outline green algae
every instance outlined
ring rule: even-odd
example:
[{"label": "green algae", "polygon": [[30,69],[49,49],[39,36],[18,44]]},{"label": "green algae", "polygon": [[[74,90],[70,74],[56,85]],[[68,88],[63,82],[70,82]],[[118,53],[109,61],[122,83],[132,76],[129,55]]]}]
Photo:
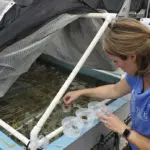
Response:
[{"label": "green algae", "polygon": [[[0,105],[2,109],[0,109],[0,117],[5,121],[23,134],[29,138],[30,132],[46,109],[53,99],[67,78],[69,74],[70,73],[62,72],[58,69],[51,66],[48,67],[48,68],[44,65],[35,63],[28,72],[24,74],[17,80],[15,84],[9,91],[5,97],[0,100]],[[61,100],[59,104],[56,107],[42,129],[41,134],[45,135],[53,131],[61,126],[61,121],[64,117],[69,116],[75,115],[75,111],[80,107],[87,107],[87,103],[91,100],[89,98],[83,97],[82,97],[74,104],[70,112],[68,113],[64,113],[63,110],[63,101]],[[86,82],[80,79],[80,77],[77,77],[72,83],[69,88],[68,91],[73,90],[95,86],[95,82]],[[16,85],[18,86],[17,90],[12,90]],[[56,139],[57,137],[53,138]]]}]

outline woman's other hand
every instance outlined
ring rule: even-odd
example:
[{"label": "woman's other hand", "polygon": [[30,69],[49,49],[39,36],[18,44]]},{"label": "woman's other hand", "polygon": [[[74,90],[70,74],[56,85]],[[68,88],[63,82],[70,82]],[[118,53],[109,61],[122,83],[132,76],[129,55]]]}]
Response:
[{"label": "woman's other hand", "polygon": [[101,122],[103,122],[106,127],[114,131],[115,132],[120,133],[118,134],[122,134],[123,133],[125,129],[129,129],[129,127],[121,120],[115,115],[109,111],[105,109],[103,109],[103,113],[98,114],[96,115],[100,118]]}]

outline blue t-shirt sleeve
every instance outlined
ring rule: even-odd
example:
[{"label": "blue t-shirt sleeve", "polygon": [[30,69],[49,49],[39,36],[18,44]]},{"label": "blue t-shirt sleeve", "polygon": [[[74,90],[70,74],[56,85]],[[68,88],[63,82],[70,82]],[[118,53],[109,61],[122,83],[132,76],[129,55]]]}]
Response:
[{"label": "blue t-shirt sleeve", "polygon": [[128,84],[131,88],[133,90],[135,87],[137,80],[137,78],[133,76],[129,75],[126,73],[125,76],[125,78]]}]

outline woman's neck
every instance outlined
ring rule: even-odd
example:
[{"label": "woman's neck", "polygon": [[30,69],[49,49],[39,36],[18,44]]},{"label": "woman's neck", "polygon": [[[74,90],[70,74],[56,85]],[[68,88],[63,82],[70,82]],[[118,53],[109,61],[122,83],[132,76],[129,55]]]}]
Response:
[{"label": "woman's neck", "polygon": [[150,76],[144,76],[143,81],[144,79],[144,90],[143,88],[144,92],[149,86],[150,88]]}]

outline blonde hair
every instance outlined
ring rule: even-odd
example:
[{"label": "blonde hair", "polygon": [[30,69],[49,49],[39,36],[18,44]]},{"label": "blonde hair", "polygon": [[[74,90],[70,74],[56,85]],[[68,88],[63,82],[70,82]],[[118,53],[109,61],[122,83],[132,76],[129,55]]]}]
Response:
[{"label": "blonde hair", "polygon": [[150,30],[138,21],[134,19],[119,19],[121,20],[116,20],[111,26],[109,30],[106,34],[105,36],[103,45],[106,52],[119,57],[124,60],[126,60],[129,54],[135,53],[136,55],[136,61],[138,69],[137,73],[135,74],[141,76],[150,75]]}]

